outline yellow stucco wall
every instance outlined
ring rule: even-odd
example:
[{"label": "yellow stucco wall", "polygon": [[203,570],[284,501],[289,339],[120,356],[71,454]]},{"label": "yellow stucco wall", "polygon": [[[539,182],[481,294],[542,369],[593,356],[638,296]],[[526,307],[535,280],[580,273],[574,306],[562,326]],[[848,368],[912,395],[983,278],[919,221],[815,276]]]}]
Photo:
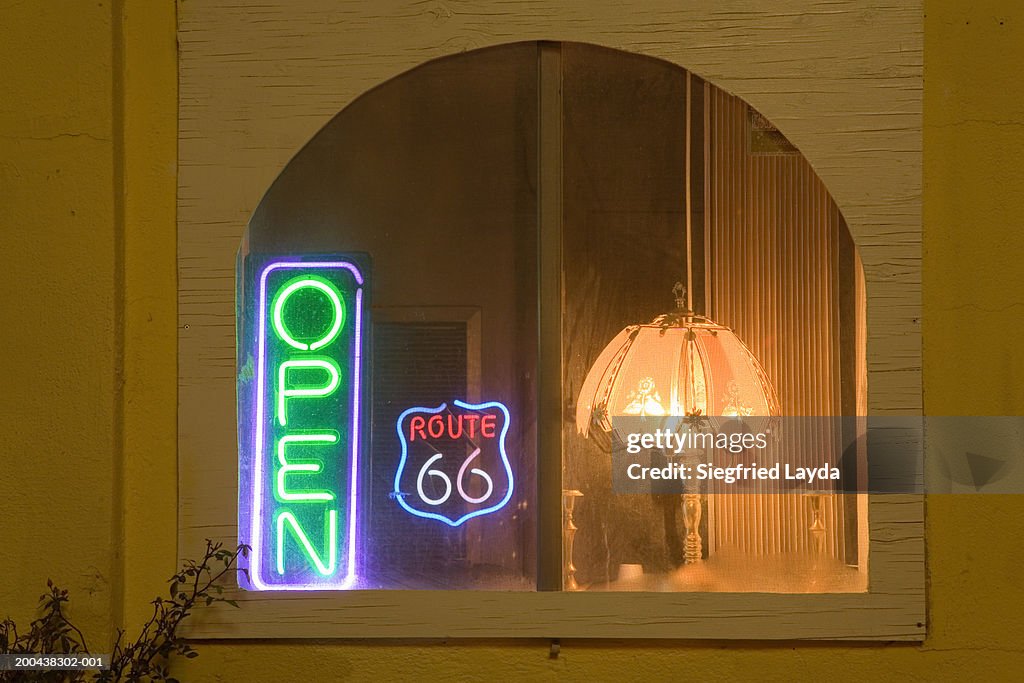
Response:
[{"label": "yellow stucco wall", "polygon": [[[100,651],[112,625],[138,622],[174,567],[176,508],[175,447],[175,20],[173,4],[165,0],[32,0],[0,3],[0,258],[3,268],[0,427],[0,611],[25,620],[49,576],[73,591],[72,612]],[[928,501],[929,638],[922,646],[563,642],[561,657],[550,661],[543,642],[199,644],[200,657],[175,669],[183,680],[327,680],[346,676],[359,679],[569,677],[595,679],[684,676],[710,680],[734,678],[942,678],[970,674],[981,680],[1018,674],[1024,662],[1024,497],[931,497]],[[930,414],[1018,414],[1024,411],[1024,296],[1024,229],[1024,89],[1017,81],[1024,67],[1024,4],[1013,0],[927,0],[925,24],[925,404]]]},{"label": "yellow stucco wall", "polygon": [[118,274],[113,262],[119,234],[114,229],[114,170],[111,11],[94,3],[6,2],[0,5],[0,275],[4,293],[0,297],[0,490],[0,614],[27,617],[50,575],[75,592],[76,613],[90,630],[105,635],[118,582],[113,538],[119,449],[118,339]]}]

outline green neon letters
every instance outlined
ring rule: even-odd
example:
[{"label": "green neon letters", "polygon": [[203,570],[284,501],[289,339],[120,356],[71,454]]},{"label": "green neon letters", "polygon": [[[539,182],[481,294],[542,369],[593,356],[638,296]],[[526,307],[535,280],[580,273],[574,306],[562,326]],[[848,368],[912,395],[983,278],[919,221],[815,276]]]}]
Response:
[{"label": "green neon letters", "polygon": [[[287,423],[287,399],[294,397],[323,397],[331,395],[337,388],[340,382],[340,371],[336,362],[329,358],[313,358],[305,360],[288,360],[281,363],[279,369],[277,388],[277,414],[279,424],[284,427]],[[317,368],[327,371],[328,382],[325,386],[315,387],[304,385],[300,388],[296,388],[293,382],[289,389],[289,370]]]},{"label": "green neon letters", "polygon": [[288,511],[280,512],[277,517],[277,573],[285,575],[285,523],[289,525],[291,533],[300,543],[303,550],[314,564],[321,575],[328,576],[335,572],[337,553],[337,510],[328,510],[324,531],[324,535],[328,540],[329,546],[327,550],[328,557],[326,565],[320,557],[293,513]]},{"label": "green neon letters", "polygon": [[[288,492],[286,488],[286,476],[290,473],[299,473],[304,472],[313,474],[320,473],[323,468],[321,463],[299,463],[289,462],[286,456],[286,449],[289,444],[295,443],[310,444],[314,443],[323,444],[335,444],[338,440],[337,434],[331,433],[321,434],[296,434],[283,436],[279,439],[277,448],[279,467],[276,479],[277,483],[276,491],[279,501],[300,501],[313,500],[332,501],[336,498],[335,494],[329,491],[316,491]],[[278,544],[282,544],[282,539],[278,537]]]},{"label": "green neon letters", "polygon": [[364,278],[361,268],[348,258],[316,259],[270,259],[256,255],[244,265],[250,285],[240,288],[240,294],[255,293],[254,300],[245,304],[240,337],[242,355],[254,359],[254,364],[240,361],[240,367],[256,367],[256,377],[239,375],[239,411],[252,417],[239,425],[252,424],[252,432],[240,428],[240,485],[239,518],[240,541],[252,546],[246,588],[257,590],[336,590],[354,587],[356,578],[356,520],[360,443],[360,407]]},{"label": "green neon letters", "polygon": [[[329,344],[338,334],[344,321],[344,308],[337,291],[329,282],[317,277],[300,277],[290,282],[276,295],[273,307],[273,317],[274,329],[281,340],[298,350],[316,350]],[[286,303],[291,296],[302,289],[311,289],[323,292],[329,299],[332,306],[332,321],[327,333],[312,343],[305,343],[295,340],[285,325],[283,312]]]}]

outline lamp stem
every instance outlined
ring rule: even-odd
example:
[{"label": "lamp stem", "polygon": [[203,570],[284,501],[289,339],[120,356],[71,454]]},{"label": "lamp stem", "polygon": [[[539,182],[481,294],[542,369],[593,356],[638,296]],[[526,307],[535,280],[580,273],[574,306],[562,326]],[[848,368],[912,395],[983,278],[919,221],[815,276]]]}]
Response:
[{"label": "lamp stem", "polygon": [[563,542],[562,546],[563,558],[563,589],[567,591],[579,591],[580,587],[575,577],[576,567],[573,561],[573,553],[574,539],[578,528],[574,523],[574,510],[576,499],[583,496],[582,492],[575,490],[569,490],[563,489],[562,493],[563,511]]}]

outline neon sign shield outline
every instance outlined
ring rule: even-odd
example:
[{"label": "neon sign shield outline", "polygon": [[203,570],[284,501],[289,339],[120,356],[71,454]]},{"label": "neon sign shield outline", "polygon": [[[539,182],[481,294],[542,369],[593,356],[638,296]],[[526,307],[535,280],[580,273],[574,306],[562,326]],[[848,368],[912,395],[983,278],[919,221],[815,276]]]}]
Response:
[{"label": "neon sign shield outline", "polygon": [[510,413],[502,403],[494,401],[477,404],[471,404],[457,399],[451,402],[459,408],[476,411],[497,408],[503,413],[504,421],[498,440],[500,457],[508,479],[508,486],[504,497],[494,505],[482,509],[469,512],[455,519],[443,514],[415,509],[405,501],[405,495],[400,489],[400,483],[408,458],[409,446],[402,427],[406,417],[414,413],[437,414],[445,410],[448,404],[443,402],[435,408],[423,407],[412,407],[400,414],[396,422],[396,428],[401,444],[401,457],[395,474],[393,496],[406,511],[418,517],[438,520],[452,527],[457,527],[470,519],[495,512],[504,507],[512,497],[514,489],[514,479],[509,459],[506,450],[506,436],[510,426]]}]

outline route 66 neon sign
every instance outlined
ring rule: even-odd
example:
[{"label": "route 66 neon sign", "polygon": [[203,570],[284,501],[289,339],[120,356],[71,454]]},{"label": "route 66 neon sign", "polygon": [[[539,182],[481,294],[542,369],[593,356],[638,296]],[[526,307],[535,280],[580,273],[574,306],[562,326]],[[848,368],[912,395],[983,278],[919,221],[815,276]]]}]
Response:
[{"label": "route 66 neon sign", "polygon": [[508,503],[513,494],[514,479],[506,448],[506,439],[510,425],[509,410],[500,402],[473,404],[456,400],[434,407],[412,407],[399,416],[396,426],[401,446],[401,457],[396,471],[392,496],[405,511],[419,517],[437,520],[455,528],[472,518],[496,512]]}]

